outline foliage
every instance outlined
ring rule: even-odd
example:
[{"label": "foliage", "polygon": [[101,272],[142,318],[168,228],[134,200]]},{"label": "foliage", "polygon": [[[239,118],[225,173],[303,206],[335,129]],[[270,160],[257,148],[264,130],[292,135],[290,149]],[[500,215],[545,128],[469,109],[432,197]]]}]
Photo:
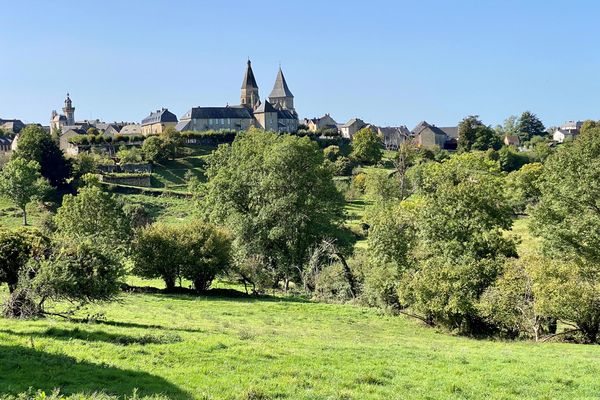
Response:
[{"label": "foliage", "polygon": [[333,168],[335,176],[347,176],[352,174],[353,170],[356,165],[355,161],[348,157],[340,156],[336,160],[333,164]]},{"label": "foliage", "polygon": [[600,210],[598,204],[600,197],[600,128],[588,130],[574,141],[563,145],[546,161],[539,185],[541,194],[539,203],[533,211],[532,227],[533,233],[542,238],[542,242],[545,252],[557,258],[571,259],[600,264]]},{"label": "foliage", "polygon": [[506,177],[506,181],[507,196],[515,213],[524,213],[527,207],[535,205],[539,201],[540,191],[538,182],[541,175],[543,166],[539,163],[532,163],[523,165],[519,170],[509,173]]},{"label": "foliage", "polygon": [[123,211],[127,218],[132,229],[137,229],[145,227],[149,225],[153,222],[153,218],[147,209],[147,208],[140,204],[132,204],[130,203],[123,206]]},{"label": "foliage", "polygon": [[339,263],[332,263],[320,271],[317,276],[315,282],[314,298],[320,301],[334,303],[345,303],[353,298],[350,286],[345,276],[343,266]]},{"label": "foliage", "polygon": [[352,139],[352,150],[350,157],[360,163],[374,164],[380,161],[383,155],[382,142],[376,131],[369,127],[366,127],[356,132]]},{"label": "foliage", "polygon": [[11,159],[3,168],[0,174],[0,194],[8,198],[22,211],[23,221],[23,225],[27,225],[27,218],[26,205],[35,200],[40,200],[50,192],[50,187],[47,181],[41,176],[39,164],[32,160],[28,161],[19,157]]},{"label": "foliage", "polygon": [[14,152],[13,157],[19,157],[29,161],[36,161],[40,166],[40,173],[49,181],[52,186],[60,188],[66,186],[66,180],[71,176],[71,166],[70,161],[66,160],[62,152],[53,140],[50,135],[45,132],[42,127],[35,125],[29,125],[20,132],[18,140],[17,150]]},{"label": "foliage", "polygon": [[340,147],[336,145],[332,145],[323,149],[323,153],[326,159],[330,161],[335,162],[341,155],[340,151]]},{"label": "foliage", "polygon": [[519,169],[524,165],[530,162],[528,155],[520,152],[511,146],[503,146],[498,152],[498,161],[500,165],[501,170],[506,172],[510,172],[515,171]]},{"label": "foliage", "polygon": [[396,176],[388,171],[387,170],[373,169],[368,172],[365,177],[364,191],[368,198],[374,201],[383,202],[401,199],[400,184]]},{"label": "foliage", "polygon": [[83,304],[100,301],[111,301],[119,294],[122,279],[126,273],[119,261],[110,253],[88,241],[83,241],[75,245],[68,244],[56,250],[49,258],[40,260],[35,267],[36,274],[32,281],[33,290],[42,300],[46,299],[61,300]]},{"label": "foliage", "polygon": [[529,111],[526,111],[521,114],[517,123],[517,128],[519,137],[522,143],[530,140],[536,136],[543,136],[546,134],[544,125],[540,119],[534,114]]},{"label": "foliage", "polygon": [[332,172],[324,163],[323,154],[315,143],[308,138],[257,131],[240,134],[231,146],[223,145],[210,157],[206,173],[208,178],[203,203],[207,217],[214,222],[224,224],[233,233],[238,263],[251,256],[258,257],[268,270],[275,268],[281,277],[287,279],[295,276],[308,257],[308,249],[326,237],[337,237],[343,214],[343,197],[337,190],[332,180]]},{"label": "foliage", "polygon": [[482,150],[486,150],[490,148],[498,150],[501,146],[501,139],[493,129],[483,124],[478,118],[478,116],[468,116],[459,123],[458,130],[459,139],[458,140],[458,149],[461,151]]},{"label": "foliage", "polygon": [[176,281],[185,278],[191,281],[197,291],[206,291],[217,274],[225,272],[229,264],[231,242],[227,234],[211,225],[199,222],[186,225],[175,226],[160,224],[154,224],[139,232],[134,245],[133,258],[135,266],[133,272],[140,276],[148,278],[161,277],[169,290],[174,289]]},{"label": "foliage", "polygon": [[121,163],[138,163],[143,161],[143,155],[141,151],[136,147],[132,147],[128,149],[122,146],[116,154],[117,159],[118,158]]},{"label": "foliage", "polygon": [[512,136],[518,136],[519,132],[518,127],[518,119],[516,115],[512,115],[505,119],[502,125],[498,125],[494,128],[496,132],[499,137]]},{"label": "foliage", "polygon": [[170,155],[169,149],[166,146],[164,140],[157,136],[150,136],[144,140],[141,150],[146,160],[157,163],[167,160]]},{"label": "foliage", "polygon": [[131,235],[131,229],[128,218],[123,211],[122,207],[116,200],[115,196],[104,191],[98,186],[87,186],[80,189],[77,196],[69,195],[64,196],[62,205],[58,210],[55,218],[58,237],[67,242],[79,243],[83,241],[88,240],[110,252],[123,253],[127,251]]},{"label": "foliage", "polygon": [[36,230],[28,230],[24,229],[12,230],[0,229],[0,283],[6,283],[10,293],[13,293],[19,282],[19,278],[24,272],[25,267],[30,258],[37,258],[42,257],[49,245],[49,240]]}]

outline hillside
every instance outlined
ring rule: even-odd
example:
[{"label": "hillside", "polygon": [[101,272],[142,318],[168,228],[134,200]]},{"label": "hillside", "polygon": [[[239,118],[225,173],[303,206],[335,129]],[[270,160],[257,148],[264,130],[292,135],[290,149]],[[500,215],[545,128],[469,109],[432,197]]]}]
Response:
[{"label": "hillside", "polygon": [[49,391],[59,386],[64,394],[103,390],[114,395],[130,395],[138,387],[140,395],[164,394],[173,399],[427,399],[435,398],[490,399],[599,398],[600,351],[597,347],[554,343],[543,344],[482,341],[440,333],[405,318],[381,316],[376,311],[350,306],[320,304],[285,298],[215,298],[146,294],[126,294],[119,303],[89,310],[89,314],[103,313],[99,323],[72,323],[57,319],[30,321],[1,320],[0,329],[0,395],[21,393],[32,386]]}]

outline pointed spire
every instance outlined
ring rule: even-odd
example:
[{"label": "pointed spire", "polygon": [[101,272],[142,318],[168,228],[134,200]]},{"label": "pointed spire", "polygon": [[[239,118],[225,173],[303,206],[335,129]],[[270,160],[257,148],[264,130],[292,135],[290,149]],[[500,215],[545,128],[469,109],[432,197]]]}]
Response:
[{"label": "pointed spire", "polygon": [[268,98],[274,98],[293,97],[293,95],[288,87],[288,86],[282,71],[281,66],[280,66],[273,89]]},{"label": "pointed spire", "polygon": [[247,67],[241,88],[244,89],[254,88],[258,88],[252,69],[250,59],[248,59],[247,63]]}]

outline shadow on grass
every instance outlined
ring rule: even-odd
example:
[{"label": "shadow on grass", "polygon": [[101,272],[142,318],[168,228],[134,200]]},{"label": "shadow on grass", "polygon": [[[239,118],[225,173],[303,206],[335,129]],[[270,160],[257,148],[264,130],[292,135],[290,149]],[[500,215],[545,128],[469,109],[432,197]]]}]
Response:
[{"label": "shadow on grass", "polygon": [[62,395],[68,395],[82,393],[104,392],[115,396],[131,396],[135,388],[140,396],[164,395],[171,399],[192,399],[190,395],[164,379],[144,372],[128,370],[76,360],[69,356],[53,354],[19,346],[12,346],[0,345],[0,399],[4,395],[15,395],[26,391],[30,388],[43,390],[47,393],[59,387]]},{"label": "shadow on grass", "polygon": [[77,328],[68,329],[52,327],[41,331],[15,331],[8,329],[0,329],[0,333],[10,334],[15,336],[32,337],[51,338],[59,340],[65,340],[78,339],[86,341],[97,341],[110,343],[124,346],[136,344],[140,345],[153,344],[164,344],[180,342],[182,340],[177,334],[147,334],[136,336],[116,334],[95,330],[88,330]]}]

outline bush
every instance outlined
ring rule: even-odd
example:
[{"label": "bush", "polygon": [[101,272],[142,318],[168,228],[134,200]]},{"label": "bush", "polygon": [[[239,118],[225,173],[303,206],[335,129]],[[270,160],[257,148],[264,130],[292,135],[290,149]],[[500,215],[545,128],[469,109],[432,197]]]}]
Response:
[{"label": "bush", "polygon": [[333,263],[320,271],[315,280],[314,299],[321,301],[335,303],[343,303],[349,301],[353,298],[350,285],[344,273],[343,266],[339,263]]},{"label": "bush", "polygon": [[334,172],[335,176],[347,176],[351,175],[354,168],[355,168],[356,164],[353,160],[345,156],[341,156],[337,158],[333,164]]},{"label": "bush", "polygon": [[340,156],[341,155],[339,146],[333,145],[326,147],[323,151],[325,158],[333,162],[337,160]]},{"label": "bush", "polygon": [[191,280],[196,291],[206,291],[217,274],[225,272],[229,264],[231,242],[228,236],[221,230],[211,225],[197,222],[186,225],[175,226],[162,224],[154,224],[140,231],[135,241],[133,250],[134,274],[147,278],[162,278],[166,284],[167,290],[173,290],[178,279],[185,278]]}]

